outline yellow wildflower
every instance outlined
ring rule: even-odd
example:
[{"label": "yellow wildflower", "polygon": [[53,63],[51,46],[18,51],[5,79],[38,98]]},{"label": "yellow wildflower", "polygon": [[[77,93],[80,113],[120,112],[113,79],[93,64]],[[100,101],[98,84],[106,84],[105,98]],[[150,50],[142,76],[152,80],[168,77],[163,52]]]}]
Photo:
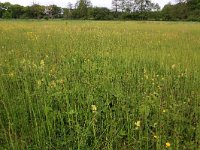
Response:
[{"label": "yellow wildflower", "polygon": [[93,113],[97,111],[97,109],[96,105],[91,105],[91,109]]},{"label": "yellow wildflower", "polygon": [[147,76],[149,75],[144,75],[144,76],[147,81],[149,77]]},{"label": "yellow wildflower", "polygon": [[44,66],[45,64],[44,60],[41,60],[40,63],[41,66]]},{"label": "yellow wildflower", "polygon": [[60,84],[64,84],[64,80],[62,78],[60,81]]},{"label": "yellow wildflower", "polygon": [[155,138],[153,139],[158,139],[158,136],[156,135],[152,136]]},{"label": "yellow wildflower", "polygon": [[56,86],[56,82],[54,81],[53,80],[50,84],[51,89],[52,88],[55,88]]},{"label": "yellow wildflower", "polygon": [[168,141],[166,144],[166,148],[170,148],[171,145]]},{"label": "yellow wildflower", "polygon": [[141,124],[141,121],[139,121],[135,122],[135,124],[136,128],[134,129],[138,130]]},{"label": "yellow wildflower", "polygon": [[42,82],[43,81],[39,80],[37,82],[38,86],[41,86]]},{"label": "yellow wildflower", "polygon": [[176,64],[173,64],[172,67],[172,69],[175,69],[176,68]]},{"label": "yellow wildflower", "polygon": [[12,72],[10,72],[9,74],[9,78],[10,76],[11,78],[14,77],[14,73]]}]

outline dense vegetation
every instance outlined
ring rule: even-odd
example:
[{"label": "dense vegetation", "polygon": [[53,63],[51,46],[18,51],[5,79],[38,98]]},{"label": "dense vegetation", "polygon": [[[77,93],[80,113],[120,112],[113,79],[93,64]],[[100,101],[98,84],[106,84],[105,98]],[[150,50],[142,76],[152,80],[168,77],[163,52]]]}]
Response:
[{"label": "dense vegetation", "polygon": [[200,149],[200,76],[200,24],[196,23],[128,22],[61,21],[8,21],[0,21],[0,140],[0,149],[6,149],[23,150],[27,149],[44,150],[77,150],[157,150],[195,150]]},{"label": "dense vegetation", "polygon": [[13,5],[9,3],[0,3],[0,18],[24,18],[39,19],[43,18],[47,19],[54,18],[77,19],[103,20],[169,20],[181,20],[200,21],[200,0],[189,0],[185,1],[181,0],[175,5],[169,4],[165,5],[161,11],[159,5],[153,3],[149,0],[112,0],[113,9],[111,10],[107,8],[96,7],[92,7],[91,1],[87,0],[78,0],[74,6],[70,3],[68,4],[68,8],[62,8],[55,5],[43,6],[38,4],[34,4],[26,7],[18,5]]}]

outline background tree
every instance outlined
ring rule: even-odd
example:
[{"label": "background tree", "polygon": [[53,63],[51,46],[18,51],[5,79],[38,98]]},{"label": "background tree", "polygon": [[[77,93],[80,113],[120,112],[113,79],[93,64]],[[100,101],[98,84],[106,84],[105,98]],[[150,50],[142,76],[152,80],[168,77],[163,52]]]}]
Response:
[{"label": "background tree", "polygon": [[112,0],[112,6],[115,12],[117,13],[119,11],[120,7],[120,5],[121,1],[119,0]]},{"label": "background tree", "polygon": [[162,8],[163,19],[166,20],[174,20],[173,11],[173,5],[171,3],[167,3],[169,4],[165,5],[163,9]]},{"label": "background tree", "polygon": [[91,7],[91,2],[88,0],[79,0],[76,4],[77,9],[76,10],[76,17],[79,18],[87,19],[88,17],[88,8]]},{"label": "background tree", "polygon": [[116,19],[133,20],[183,20],[196,21],[200,21],[200,0],[177,0],[177,4],[173,5],[169,3],[160,11],[160,6],[156,3],[154,3],[150,0],[112,0],[113,11],[108,9],[109,8],[105,8],[97,7],[93,8],[89,0],[78,0],[74,8],[70,2],[67,8],[62,8],[55,5],[43,6],[38,4],[34,4],[26,7],[18,5],[13,5],[7,2],[5,3],[0,3],[0,18],[29,18],[34,19],[47,18],[56,18],[77,19],[85,19],[106,20]]},{"label": "background tree", "polygon": [[73,14],[72,16],[73,12],[73,4],[69,2],[67,5],[67,8],[63,8],[64,14],[64,18],[69,19],[73,19]]},{"label": "background tree", "polygon": [[12,3],[6,2],[4,3],[0,3],[0,17],[3,18],[11,18],[12,17],[11,10],[12,9],[10,9],[12,5],[10,4]]},{"label": "background tree", "polygon": [[55,18],[60,18],[62,13],[62,8],[57,6],[58,5],[50,5],[52,13],[52,17]]},{"label": "background tree", "polygon": [[96,8],[91,8],[89,11],[89,15],[91,19],[98,20],[109,20],[113,19],[113,17],[109,9],[104,7],[94,7]]},{"label": "background tree", "polygon": [[121,12],[125,12],[126,8],[126,0],[120,0],[119,3],[119,8]]},{"label": "background tree", "polygon": [[21,18],[25,12],[25,10],[23,6],[17,5],[12,5],[10,9],[11,9],[12,18],[18,19],[16,18]]},{"label": "background tree", "polygon": [[125,6],[125,10],[126,12],[130,12],[134,10],[134,0],[126,0]]},{"label": "background tree", "polygon": [[26,16],[29,18],[37,19],[42,18],[45,16],[45,6],[42,6],[38,4],[33,4],[32,6],[28,6],[26,9]]}]

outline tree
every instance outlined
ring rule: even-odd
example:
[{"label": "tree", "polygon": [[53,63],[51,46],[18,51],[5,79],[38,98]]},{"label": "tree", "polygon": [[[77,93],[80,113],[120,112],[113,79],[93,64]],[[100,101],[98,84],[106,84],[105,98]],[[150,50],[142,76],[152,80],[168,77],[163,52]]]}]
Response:
[{"label": "tree", "polygon": [[133,8],[134,4],[134,0],[126,0],[125,6],[125,10],[126,12],[130,12],[134,10],[134,6]]},{"label": "tree", "polygon": [[112,6],[115,12],[117,13],[120,7],[120,0],[112,0]]},{"label": "tree", "polygon": [[67,5],[67,8],[63,8],[64,14],[64,18],[69,19],[73,19],[73,10],[74,12],[73,8],[73,4],[69,2]]},{"label": "tree", "polygon": [[16,18],[14,19],[19,18],[21,18],[21,15],[22,17],[25,11],[23,6],[17,5],[12,5],[10,9],[11,9],[12,18]]},{"label": "tree", "polygon": [[152,0],[135,0],[135,4],[134,2],[136,11],[143,12],[147,12],[152,10],[154,5],[155,4],[150,1]]},{"label": "tree", "polygon": [[200,10],[200,0],[187,0],[187,4],[189,8],[191,11],[196,10],[198,10],[196,9]]},{"label": "tree", "polygon": [[28,6],[26,9],[26,14],[28,18],[39,19],[39,18],[43,18],[45,15],[45,6],[42,6],[38,4],[33,4],[32,6]]},{"label": "tree", "polygon": [[160,11],[161,8],[157,2],[155,5],[154,3],[152,9],[153,7],[153,11]]},{"label": "tree", "polygon": [[77,1],[77,2],[75,7],[77,8],[75,13],[77,18],[81,18],[86,19],[88,18],[88,8],[92,6],[91,2],[88,0],[81,0]]},{"label": "tree", "polygon": [[113,18],[110,13],[110,10],[108,8],[100,7],[94,7],[96,8],[91,8],[89,12],[89,16],[93,19],[96,20],[109,20]]},{"label": "tree", "polygon": [[127,11],[126,10],[126,2],[128,1],[124,0],[120,0],[119,3],[119,9],[123,12]]},{"label": "tree", "polygon": [[200,21],[200,0],[188,0],[187,3],[188,8],[189,12],[188,16],[188,20],[195,21]]},{"label": "tree", "polygon": [[5,10],[4,11],[3,3],[0,2],[0,18],[2,18],[3,14]]},{"label": "tree", "polygon": [[171,3],[167,3],[169,4],[166,4],[162,10],[163,18],[165,20],[174,20],[173,11],[173,5]]},{"label": "tree", "polygon": [[7,11],[6,10],[3,14],[2,18],[4,19],[8,19],[12,18],[12,16],[11,12]]},{"label": "tree", "polygon": [[[4,17],[3,16],[3,14],[5,18],[5,15],[8,16],[8,11],[10,15],[11,13],[10,8],[12,5],[8,2],[4,2],[6,3],[0,3],[0,18]],[[6,13],[7,14],[5,14],[5,13]]]},{"label": "tree", "polygon": [[62,10],[63,9],[55,5],[51,5],[46,7],[45,8],[45,13],[48,17],[49,18],[60,18],[61,16]]}]

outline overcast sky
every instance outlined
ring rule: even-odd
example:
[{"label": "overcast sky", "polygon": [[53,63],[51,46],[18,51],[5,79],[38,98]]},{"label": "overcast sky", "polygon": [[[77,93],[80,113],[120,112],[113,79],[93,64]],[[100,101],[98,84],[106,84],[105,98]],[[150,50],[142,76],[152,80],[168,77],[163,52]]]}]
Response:
[{"label": "overcast sky", "polygon": [[[31,5],[34,1],[34,3],[38,3],[42,5],[48,5],[55,4],[62,7],[66,7],[69,2],[73,3],[71,4],[76,4],[74,3],[78,0],[0,0],[0,2],[9,2],[13,4],[17,4],[24,5],[24,6]],[[93,5],[94,6],[98,6],[111,8],[111,1],[113,0],[91,0],[91,1]],[[169,2],[172,2],[176,0],[152,0],[152,2],[159,3],[161,7],[162,7]]]}]

